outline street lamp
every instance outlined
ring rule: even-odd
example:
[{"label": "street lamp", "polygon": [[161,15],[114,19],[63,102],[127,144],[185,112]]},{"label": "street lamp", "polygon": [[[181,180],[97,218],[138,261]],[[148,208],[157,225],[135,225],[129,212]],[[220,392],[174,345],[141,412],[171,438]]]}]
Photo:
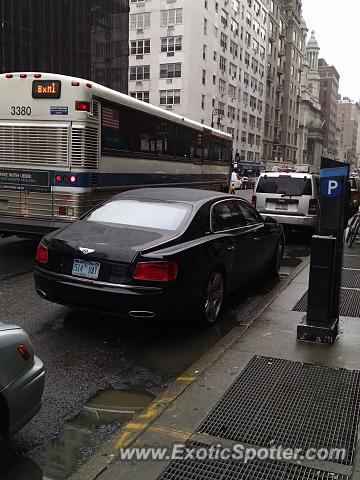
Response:
[{"label": "street lamp", "polygon": [[221,122],[220,115],[220,110],[218,109],[214,109],[212,112],[212,114],[211,127],[214,128],[214,116],[217,115],[218,117],[217,123],[218,129],[220,126],[220,120]]}]

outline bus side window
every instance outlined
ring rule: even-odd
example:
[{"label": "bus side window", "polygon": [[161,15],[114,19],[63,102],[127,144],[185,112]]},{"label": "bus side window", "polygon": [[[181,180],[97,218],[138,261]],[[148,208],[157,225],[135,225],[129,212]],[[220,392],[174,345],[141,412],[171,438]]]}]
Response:
[{"label": "bus side window", "polygon": [[176,156],[184,158],[191,158],[192,131],[186,127],[180,125],[176,125]]},{"label": "bus side window", "polygon": [[213,161],[217,162],[222,161],[223,161],[223,149],[222,140],[215,138],[214,137],[213,144]]},{"label": "bus side window", "polygon": [[102,149],[117,151],[131,151],[131,113],[129,109],[121,107],[114,107],[106,105],[102,105]]}]

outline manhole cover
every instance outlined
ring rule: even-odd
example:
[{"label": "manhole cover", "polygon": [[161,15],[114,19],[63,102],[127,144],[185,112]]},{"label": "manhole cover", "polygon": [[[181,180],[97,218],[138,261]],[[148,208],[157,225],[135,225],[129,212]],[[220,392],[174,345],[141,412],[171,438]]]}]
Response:
[{"label": "manhole cover", "polygon": [[341,369],[337,369],[273,358],[253,357],[245,369],[206,418],[198,430],[201,433],[259,446],[279,445],[292,448],[302,448],[305,452],[308,448],[325,449],[341,448],[346,452],[344,459],[332,459],[340,463],[351,465],[353,461],[360,407],[360,372]]}]

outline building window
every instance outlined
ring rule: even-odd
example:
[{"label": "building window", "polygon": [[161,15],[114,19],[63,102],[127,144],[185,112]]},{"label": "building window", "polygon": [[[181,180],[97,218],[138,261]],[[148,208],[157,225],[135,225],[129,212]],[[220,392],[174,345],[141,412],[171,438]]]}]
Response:
[{"label": "building window", "polygon": [[206,36],[207,34],[207,19],[204,18],[204,22],[203,31]]},{"label": "building window", "polygon": [[235,120],[236,110],[235,108],[229,105],[228,108],[228,118],[231,118],[229,119]]},{"label": "building window", "polygon": [[150,52],[150,39],[145,39],[147,40],[139,40],[131,41],[130,48],[131,55],[138,55],[149,54]]},{"label": "building window", "polygon": [[146,80],[150,79],[150,65],[142,65],[140,66],[131,66],[130,69],[130,80]]},{"label": "building window", "polygon": [[167,26],[171,25],[180,24],[182,23],[182,17],[183,9],[181,8],[176,8],[178,9],[161,10],[161,26]]},{"label": "building window", "polygon": [[246,143],[247,137],[247,133],[246,131],[242,131],[241,134],[241,141],[242,143]]},{"label": "building window", "polygon": [[220,94],[224,94],[226,89],[226,82],[224,80],[220,79],[219,80],[219,90]]},{"label": "building window", "polygon": [[181,77],[181,63],[168,63],[166,64],[161,64],[160,67],[160,78],[164,79],[165,78],[177,78]]},{"label": "building window", "polygon": [[201,103],[201,108],[204,109],[205,109],[205,96],[203,93]]},{"label": "building window", "polygon": [[161,52],[170,52],[181,51],[182,49],[182,36],[172,36],[168,37],[162,37],[161,40]]},{"label": "building window", "polygon": [[180,89],[175,89],[177,90],[161,90],[160,93],[160,105],[169,105],[180,104]]},{"label": "building window", "polygon": [[202,84],[205,85],[206,83],[206,70],[203,69],[202,72]]},{"label": "building window", "polygon": [[222,23],[224,28],[226,28],[228,24],[228,13],[223,9],[222,8],[221,15],[221,23]]},{"label": "building window", "polygon": [[220,55],[219,67],[222,72],[225,73],[226,69],[226,59]]},{"label": "building window", "polygon": [[220,45],[224,50],[227,49],[227,37],[222,31],[220,39]]},{"label": "building window", "polygon": [[234,36],[238,36],[239,34],[239,23],[233,19],[231,19],[231,30],[234,35]]},{"label": "building window", "polygon": [[131,29],[138,29],[149,28],[150,26],[150,12],[146,12],[144,13],[139,13],[130,15],[130,23]]},{"label": "building window", "polygon": [[206,45],[203,45],[203,59],[206,60]]},{"label": "building window", "polygon": [[147,91],[144,91],[140,92],[130,92],[130,96],[137,99],[147,103],[149,103],[149,92]]}]

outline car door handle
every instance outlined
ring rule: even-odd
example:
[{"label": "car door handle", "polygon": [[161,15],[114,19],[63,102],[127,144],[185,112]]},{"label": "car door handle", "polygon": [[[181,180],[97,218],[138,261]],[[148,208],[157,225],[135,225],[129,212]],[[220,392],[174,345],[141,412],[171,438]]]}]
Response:
[{"label": "car door handle", "polygon": [[260,239],[260,237],[253,237],[254,242],[255,241],[259,241]]},{"label": "car door handle", "polygon": [[234,251],[235,250],[235,246],[231,246],[226,248],[228,249],[226,250],[230,251]]}]

